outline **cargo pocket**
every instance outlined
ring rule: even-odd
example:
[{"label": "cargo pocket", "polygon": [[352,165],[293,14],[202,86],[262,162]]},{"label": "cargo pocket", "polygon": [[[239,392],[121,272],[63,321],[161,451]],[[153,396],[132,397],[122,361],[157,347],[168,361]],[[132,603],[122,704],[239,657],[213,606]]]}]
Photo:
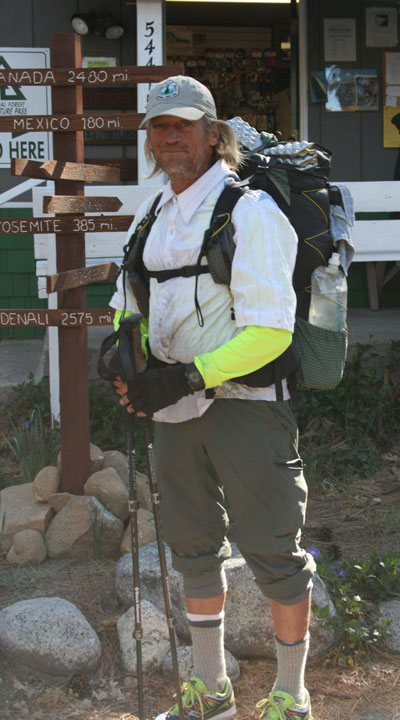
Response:
[{"label": "cargo pocket", "polygon": [[287,513],[289,524],[293,530],[304,525],[305,520],[308,490],[306,482],[303,474],[303,460],[299,457],[292,459],[280,458],[278,457],[273,461],[276,468],[276,491],[279,497],[281,505],[279,511],[283,513]]}]

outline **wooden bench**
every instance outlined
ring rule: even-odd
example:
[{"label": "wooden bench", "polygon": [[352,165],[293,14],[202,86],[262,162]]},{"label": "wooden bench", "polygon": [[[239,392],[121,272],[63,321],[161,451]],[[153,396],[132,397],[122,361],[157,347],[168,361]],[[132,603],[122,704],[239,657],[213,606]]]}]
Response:
[{"label": "wooden bench", "polygon": [[[366,262],[370,310],[379,310],[379,294],[382,289],[400,269],[400,220],[387,217],[383,219],[362,218],[356,219],[352,234],[355,250],[354,262]],[[345,182],[353,197],[356,214],[377,213],[389,215],[396,212],[400,214],[400,181],[377,181],[375,182]],[[126,239],[126,233],[87,233],[86,238],[86,256],[88,265],[112,261],[120,263],[122,255],[122,248]],[[118,214],[134,215],[139,204],[156,190],[155,186],[87,186],[85,192],[89,195],[114,195],[120,198],[123,204]],[[49,265],[49,240],[55,236],[37,235],[35,241],[36,272],[38,276],[39,297],[47,297],[45,276],[50,272],[56,272],[53,259]],[[52,184],[48,183],[46,187],[41,186],[33,189],[33,212],[35,218],[42,215],[43,196],[53,194]],[[388,261],[394,261],[396,265],[387,270]]]},{"label": "wooden bench", "polygon": [[[379,295],[382,289],[400,270],[400,181],[376,181],[372,182],[346,182],[354,201],[355,214],[368,214],[367,218],[356,219],[352,234],[355,251],[353,262],[366,262],[369,302],[370,310],[379,310]],[[370,213],[388,215],[382,219],[371,219]],[[396,264],[388,270],[386,264],[393,260]],[[397,213],[398,219],[388,217],[393,213]]]}]

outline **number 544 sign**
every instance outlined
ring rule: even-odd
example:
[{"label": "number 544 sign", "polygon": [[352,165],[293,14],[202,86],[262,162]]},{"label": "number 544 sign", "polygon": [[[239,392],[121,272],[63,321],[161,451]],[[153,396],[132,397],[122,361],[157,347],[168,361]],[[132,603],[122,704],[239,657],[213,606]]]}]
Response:
[{"label": "number 544 sign", "polygon": [[[137,20],[137,65],[144,66],[163,65],[165,58],[163,27],[163,0],[137,0],[136,6]],[[138,131],[138,176],[139,184],[143,184],[143,176],[149,174],[150,170],[145,160],[143,148],[145,136],[144,132]],[[139,113],[145,112],[149,92],[151,88],[151,83],[137,85],[137,107]],[[161,176],[155,176],[155,178],[146,180],[146,184],[154,184],[159,185],[163,182]]]}]

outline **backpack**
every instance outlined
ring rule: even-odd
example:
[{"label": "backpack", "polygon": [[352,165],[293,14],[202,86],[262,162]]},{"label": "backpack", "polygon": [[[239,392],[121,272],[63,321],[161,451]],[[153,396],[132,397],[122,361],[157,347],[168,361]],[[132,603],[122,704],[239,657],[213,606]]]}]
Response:
[{"label": "backpack", "polygon": [[[293,226],[298,236],[298,249],[292,283],[297,297],[296,321],[292,344],[279,358],[260,369],[233,380],[254,387],[266,386],[275,383],[278,400],[283,398],[282,381],[286,377],[292,397],[298,387],[302,389],[324,390],[334,388],[342,378],[347,349],[347,330],[333,331],[311,325],[307,322],[310,299],[311,274],[318,265],[327,265],[333,250],[333,243],[329,230],[330,189],[327,179],[331,162],[330,152],[311,142],[280,143],[273,135],[259,134],[238,117],[229,122],[239,136],[245,125],[245,138],[243,144],[249,146],[248,127],[252,131],[258,145],[258,152],[247,152],[239,173],[242,181],[227,184],[216,203],[209,227],[205,233],[196,265],[166,271],[150,272],[145,268],[143,261],[144,246],[155,219],[157,207],[161,194],[156,197],[146,217],[139,222],[133,235],[125,246],[122,266],[124,282],[128,279],[142,313],[148,317],[149,285],[151,276],[159,282],[178,276],[196,277],[194,299],[199,325],[204,325],[198,294],[198,276],[209,271],[217,284],[230,284],[232,260],[235,251],[234,228],[231,218],[234,207],[241,196],[250,189],[262,189],[271,195]],[[207,257],[207,265],[201,265],[202,257]]]}]

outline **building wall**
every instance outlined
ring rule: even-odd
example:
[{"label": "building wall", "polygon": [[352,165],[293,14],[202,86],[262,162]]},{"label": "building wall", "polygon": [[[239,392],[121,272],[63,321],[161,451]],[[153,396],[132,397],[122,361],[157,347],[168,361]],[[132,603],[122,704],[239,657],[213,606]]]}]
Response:
[{"label": "building wall", "polygon": [[[326,110],[324,104],[311,103],[309,94],[309,137],[333,151],[331,179],[339,181],[367,181],[400,179],[394,177],[396,164],[400,150],[383,148],[383,131],[382,108],[383,87],[382,82],[382,52],[380,48],[366,47],[365,32],[365,9],[370,6],[397,7],[397,3],[390,0],[386,2],[368,2],[362,0],[307,0],[308,16],[308,38],[314,40],[308,43],[308,72],[322,70],[333,63],[324,61],[324,18],[356,18],[356,46],[357,58],[355,62],[336,62],[342,68],[377,69],[380,95],[378,111],[332,112]],[[399,41],[397,47],[385,49],[400,49]]]}]

